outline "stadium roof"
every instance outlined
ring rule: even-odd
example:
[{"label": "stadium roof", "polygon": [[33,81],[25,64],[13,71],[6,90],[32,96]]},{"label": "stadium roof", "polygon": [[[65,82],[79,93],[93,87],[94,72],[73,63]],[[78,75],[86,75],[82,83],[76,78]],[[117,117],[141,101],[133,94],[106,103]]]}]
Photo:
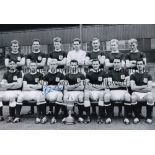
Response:
[{"label": "stadium roof", "polygon": [[[79,24],[0,24],[0,30],[1,32],[6,31],[11,31],[26,30],[37,29],[52,28],[56,28],[69,27],[73,27],[81,25]],[[84,26],[95,25],[100,25],[98,24],[84,24]],[[107,25],[111,25],[109,24],[103,24],[107,26]]]}]

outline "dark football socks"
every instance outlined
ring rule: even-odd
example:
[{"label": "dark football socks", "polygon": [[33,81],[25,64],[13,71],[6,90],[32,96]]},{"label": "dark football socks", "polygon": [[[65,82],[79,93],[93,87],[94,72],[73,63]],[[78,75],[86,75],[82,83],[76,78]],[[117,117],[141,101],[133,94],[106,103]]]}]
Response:
[{"label": "dark football socks", "polygon": [[147,105],[146,108],[147,113],[146,116],[148,119],[152,119],[153,107],[152,105]]},{"label": "dark football socks", "polygon": [[20,118],[20,114],[22,106],[22,105],[17,104],[16,107],[16,117]]}]

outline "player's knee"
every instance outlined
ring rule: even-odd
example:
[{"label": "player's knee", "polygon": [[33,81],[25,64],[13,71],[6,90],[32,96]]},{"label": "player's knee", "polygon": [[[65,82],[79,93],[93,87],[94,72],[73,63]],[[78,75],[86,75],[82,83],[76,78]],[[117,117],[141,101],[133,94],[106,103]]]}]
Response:
[{"label": "player's knee", "polygon": [[104,94],[105,93],[101,92],[99,94],[99,100],[103,100]]},{"label": "player's knee", "polygon": [[132,94],[131,99],[132,103],[136,103],[138,100],[136,95]]},{"label": "player's knee", "polygon": [[90,96],[90,92],[88,91],[86,91],[85,90],[84,95],[85,100],[89,100]]},{"label": "player's knee", "polygon": [[126,93],[124,96],[124,100],[128,102],[130,102],[131,101],[131,97],[129,93]]},{"label": "player's knee", "polygon": [[15,107],[16,105],[16,101],[15,100],[11,100],[9,103],[10,108],[11,107]]},{"label": "player's knee", "polygon": [[88,101],[84,101],[84,107],[90,107],[91,103],[90,105],[90,101],[86,100]]},{"label": "player's knee", "polygon": [[152,95],[148,95],[146,98],[147,103],[152,104],[154,104],[154,99]]},{"label": "player's knee", "polygon": [[78,100],[81,104],[84,100],[84,95],[82,94],[81,93],[78,97]]},{"label": "player's knee", "polygon": [[110,93],[106,93],[104,96],[104,102],[110,102],[111,97]]},{"label": "player's knee", "polygon": [[61,93],[60,92],[57,96],[57,101],[62,103],[63,99],[63,94]]}]

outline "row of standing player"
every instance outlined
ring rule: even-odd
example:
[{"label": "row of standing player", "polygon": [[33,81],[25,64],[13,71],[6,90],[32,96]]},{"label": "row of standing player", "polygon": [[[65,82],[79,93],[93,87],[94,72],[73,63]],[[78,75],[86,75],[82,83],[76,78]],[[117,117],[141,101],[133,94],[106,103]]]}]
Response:
[{"label": "row of standing player", "polygon": [[[80,49],[80,41],[79,39],[75,39],[73,43],[74,47],[74,50],[69,52],[67,56],[67,64],[73,59],[78,61],[78,64],[81,66],[83,64],[91,65],[93,59],[98,59],[101,65],[103,65],[105,60],[105,64],[109,64],[106,66],[111,67],[113,66],[113,59],[117,57],[120,61],[121,59],[122,66],[124,63],[124,58],[123,54],[118,51],[118,41],[115,39],[111,40],[111,47],[112,51],[106,58],[105,56],[99,49],[99,44],[100,46],[99,40],[96,38],[94,38],[92,43],[94,51],[87,53],[81,50]],[[130,53],[126,55],[126,63],[126,67],[132,69],[132,71],[134,71],[136,67],[136,60],[141,59],[146,63],[146,60],[145,55],[137,50],[137,40],[133,39],[132,38],[129,42],[131,46],[132,49]],[[57,63],[58,65],[63,66],[65,61],[66,61],[64,56],[64,59],[62,59],[61,46],[61,39],[59,38],[54,38],[55,52],[52,52],[50,55],[54,54],[52,55],[54,56],[48,59],[48,64],[52,59],[56,58],[58,60]],[[36,53],[40,53],[39,46],[40,46],[39,43],[41,43],[37,40],[34,40],[33,45],[33,51],[37,51],[38,52],[34,52],[28,56],[27,62],[38,60],[36,55],[34,54]],[[11,43],[12,49],[12,51],[15,51],[15,49],[18,51],[19,46],[17,46],[18,44],[19,43],[15,41]],[[46,60],[44,57],[43,59],[41,58],[37,65],[40,66],[46,62]],[[18,61],[17,63],[20,67],[22,62],[24,62],[23,58],[20,59],[19,60],[17,56]],[[13,59],[8,56],[10,54],[8,54],[5,60],[6,66],[7,66],[9,58],[11,59]],[[17,54],[19,52],[12,52],[15,59],[15,53]],[[63,61],[59,61],[60,58]],[[88,118],[86,122],[90,122],[88,120]],[[107,59],[108,56],[109,59]],[[16,43],[16,47],[15,45]]]}]

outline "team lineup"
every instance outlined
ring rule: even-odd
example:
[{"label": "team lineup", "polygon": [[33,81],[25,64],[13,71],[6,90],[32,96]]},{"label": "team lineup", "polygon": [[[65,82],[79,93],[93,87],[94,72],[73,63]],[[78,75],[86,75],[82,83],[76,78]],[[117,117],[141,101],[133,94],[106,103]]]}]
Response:
[{"label": "team lineup", "polygon": [[[11,51],[5,56],[5,65],[7,69],[3,76],[2,80],[0,83],[0,121],[4,121],[3,112],[3,102],[9,102],[9,115],[6,121],[8,123],[19,123],[21,120],[21,111],[25,102],[36,102],[37,112],[35,122],[37,124],[44,124],[48,122],[46,107],[49,106],[49,113],[51,113],[50,124],[56,124],[61,111],[62,115],[62,123],[64,123],[68,115],[67,104],[72,101],[77,108],[77,122],[86,124],[91,123],[92,116],[97,114],[96,121],[99,125],[103,123],[110,124],[114,119],[114,107],[116,103],[118,106],[118,116],[123,119],[123,123],[127,125],[132,122],[135,124],[139,123],[142,117],[144,117],[142,113],[142,106],[145,102],[146,112],[145,122],[151,124],[153,120],[153,116],[154,98],[152,92],[152,87],[153,83],[151,75],[144,69],[147,63],[145,53],[138,50],[138,43],[136,39],[130,39],[129,44],[131,51],[125,54],[119,51],[119,43],[117,39],[112,39],[110,42],[111,51],[107,52],[100,50],[100,40],[97,38],[93,38],[92,43],[92,51],[87,52],[81,49],[81,40],[76,37],[73,41],[73,50],[67,52],[62,50],[62,39],[56,36],[53,40],[54,50],[50,51],[46,54],[42,53],[40,46],[40,40],[37,39],[33,40],[31,53],[25,56],[20,51],[20,43],[16,40],[12,40],[10,46]],[[72,115],[76,113],[73,107]],[[23,67],[26,67],[28,71],[24,71]],[[96,111],[96,107],[98,107],[98,111]],[[124,106],[124,112],[122,109]]]}]

